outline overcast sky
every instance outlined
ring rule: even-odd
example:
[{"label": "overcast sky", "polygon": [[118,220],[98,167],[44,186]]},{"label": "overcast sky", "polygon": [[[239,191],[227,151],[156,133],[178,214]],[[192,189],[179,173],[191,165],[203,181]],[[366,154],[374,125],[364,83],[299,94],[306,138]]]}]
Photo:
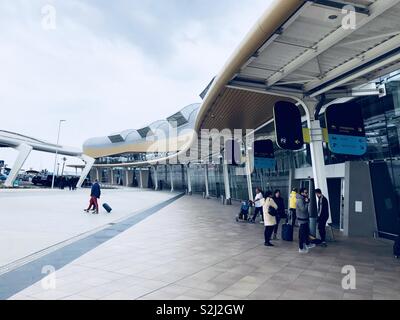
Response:
[{"label": "overcast sky", "polygon": [[[199,95],[214,75],[218,73],[227,59],[269,4],[271,0],[111,0],[1,0],[0,5],[0,103],[1,107],[0,128],[55,142],[59,118],[68,120],[62,127],[60,144],[81,148],[86,138],[105,135],[125,129],[140,128],[156,120],[165,118],[188,104],[200,101]],[[53,156],[45,153],[33,152],[24,167],[39,169],[52,167]],[[52,5],[56,11],[56,30],[49,30],[42,25],[51,26],[46,5]],[[0,148],[0,158],[11,164],[15,158],[17,152]]]}]

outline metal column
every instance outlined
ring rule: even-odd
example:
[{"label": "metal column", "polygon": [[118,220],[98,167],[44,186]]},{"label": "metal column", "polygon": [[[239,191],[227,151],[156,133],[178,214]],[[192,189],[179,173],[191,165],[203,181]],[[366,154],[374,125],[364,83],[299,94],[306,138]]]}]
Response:
[{"label": "metal column", "polygon": [[190,167],[188,164],[187,169],[187,178],[188,190],[188,194],[191,195],[192,195],[192,189],[191,176],[190,172],[191,173]]},{"label": "metal column", "polygon": [[153,167],[154,173],[155,187],[155,191],[159,190],[158,179],[158,170],[157,166],[155,166]]},{"label": "metal column", "polygon": [[229,178],[229,170],[228,165],[224,160],[223,167],[224,186],[225,190],[225,203],[226,205],[230,205],[232,204],[231,197],[230,185]]},{"label": "metal column", "polygon": [[205,198],[208,199],[210,198],[209,192],[209,188],[208,173],[208,165],[205,165],[204,169],[205,179]]},{"label": "metal column", "polygon": [[170,170],[170,174],[171,188],[171,192],[174,192],[174,185],[173,172],[173,168],[170,164],[169,168]]},{"label": "metal column", "polygon": [[[329,195],[328,188],[327,179],[325,171],[325,162],[323,148],[323,132],[318,119],[314,119],[315,108],[317,104],[317,101],[311,100],[307,100],[303,102],[308,110],[308,123],[310,130],[310,139],[311,137],[310,147],[314,184],[315,188],[319,188],[327,199],[329,202]],[[330,214],[328,224],[332,222]]]},{"label": "metal column", "polygon": [[246,166],[245,164],[246,170],[246,176],[247,180],[248,194],[249,200],[253,200],[254,199],[252,183],[251,175],[250,164],[250,159],[248,155],[246,158]]}]

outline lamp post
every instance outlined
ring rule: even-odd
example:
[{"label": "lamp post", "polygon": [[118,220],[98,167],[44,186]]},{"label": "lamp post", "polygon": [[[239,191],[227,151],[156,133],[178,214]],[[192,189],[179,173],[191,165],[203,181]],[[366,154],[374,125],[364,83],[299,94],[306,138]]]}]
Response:
[{"label": "lamp post", "polygon": [[[58,148],[57,148],[56,151],[55,156],[53,172],[52,178],[52,182],[51,189],[54,189],[55,175],[57,161],[58,153]],[[59,120],[58,134],[57,139],[57,147],[58,147],[59,142],[60,135],[61,125],[63,122],[66,122],[66,120]]]}]

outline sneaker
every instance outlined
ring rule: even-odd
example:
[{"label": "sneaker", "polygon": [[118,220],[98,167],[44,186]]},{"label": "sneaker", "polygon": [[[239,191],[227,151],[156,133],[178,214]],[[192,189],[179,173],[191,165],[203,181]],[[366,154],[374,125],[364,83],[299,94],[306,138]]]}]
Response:
[{"label": "sneaker", "polygon": [[316,247],[316,245],[314,244],[309,244],[311,245],[306,245],[307,249],[312,249]]},{"label": "sneaker", "polygon": [[309,252],[308,249],[299,249],[299,253],[304,254],[308,253]]},{"label": "sneaker", "polygon": [[325,242],[323,242],[319,245],[322,247],[326,248],[327,247],[327,243]]},{"label": "sneaker", "polygon": [[275,235],[274,233],[272,241],[273,240],[279,240],[276,234]]},{"label": "sneaker", "polygon": [[83,211],[87,213],[89,213],[89,210],[85,209]]},{"label": "sneaker", "polygon": [[264,224],[264,221],[261,221],[258,223],[263,224]]},{"label": "sneaker", "polygon": [[275,246],[271,243],[265,243],[264,245],[268,247],[273,247]]}]

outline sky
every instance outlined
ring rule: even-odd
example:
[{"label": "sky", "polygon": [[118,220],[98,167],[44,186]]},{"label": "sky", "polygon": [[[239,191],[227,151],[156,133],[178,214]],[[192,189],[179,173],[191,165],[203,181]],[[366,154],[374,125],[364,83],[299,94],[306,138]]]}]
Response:
[{"label": "sky", "polygon": [[[59,119],[67,120],[61,128],[60,144],[80,148],[86,139],[124,130],[141,128],[157,120],[166,118],[190,103],[201,102],[199,95],[213,77],[218,74],[226,61],[243,39],[246,34],[269,5],[272,0],[113,0],[1,0],[0,5],[0,129],[20,133],[51,142],[56,142]],[[38,152],[32,152],[24,167],[37,169],[52,168],[55,155]],[[0,149],[0,160],[4,160],[11,166],[17,154],[13,149]],[[67,163],[80,163],[75,159],[69,159]]]}]

